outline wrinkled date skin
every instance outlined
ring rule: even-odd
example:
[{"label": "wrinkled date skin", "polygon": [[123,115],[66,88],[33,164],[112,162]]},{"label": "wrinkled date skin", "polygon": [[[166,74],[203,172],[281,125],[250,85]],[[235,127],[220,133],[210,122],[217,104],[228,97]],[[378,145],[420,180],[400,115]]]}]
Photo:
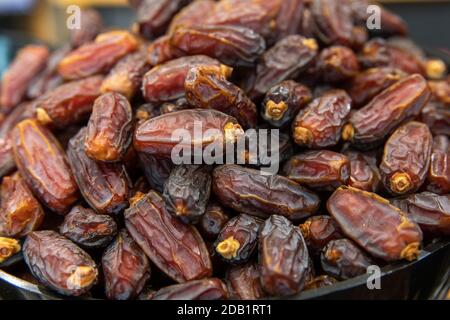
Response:
[{"label": "wrinkled date skin", "polygon": [[183,55],[194,55],[203,54],[217,59],[223,63],[235,67],[251,67],[266,48],[264,39],[257,33],[250,29],[244,27],[226,26],[213,26],[197,25],[195,26],[178,28],[172,33],[170,41],[171,45]]},{"label": "wrinkled date skin", "polygon": [[85,9],[80,12],[80,28],[74,28],[70,30],[70,42],[72,47],[76,48],[81,46],[95,39],[95,38],[101,31],[103,27],[103,21],[100,15],[96,10],[92,9]]},{"label": "wrinkled date skin", "polygon": [[122,229],[116,239],[104,252],[102,258],[102,266],[105,282],[105,294],[109,299],[122,300],[127,300],[136,297],[142,290],[145,284],[150,277],[151,272],[149,260],[143,251],[131,237],[125,229]]},{"label": "wrinkled date skin", "polygon": [[146,195],[139,194],[131,200],[131,207],[124,211],[125,221],[126,227],[133,238],[157,267],[171,278],[180,283],[186,282],[192,280],[200,279],[212,276],[212,267],[209,253],[203,240],[195,227],[183,223],[177,218],[168,213],[165,207],[164,201],[160,195],[154,191],[152,191]]},{"label": "wrinkled date skin", "polygon": [[211,67],[203,66],[199,67],[191,68],[186,77],[184,86],[186,94],[187,102],[194,107],[206,109],[211,108],[222,112],[236,118],[243,128],[252,128],[256,127],[257,121],[257,110],[256,106],[245,94],[242,89],[227,80],[216,67]]},{"label": "wrinkled date skin", "polygon": [[121,160],[127,151],[132,141],[132,109],[126,97],[118,93],[106,93],[96,99],[87,127],[86,136],[84,143],[85,151],[88,156],[95,160],[109,162],[113,162]]},{"label": "wrinkled date skin", "polygon": [[215,243],[215,250],[221,257],[225,261],[232,264],[239,264],[247,262],[252,256],[257,246],[259,233],[261,227],[263,223],[261,219],[244,214],[241,214],[229,220],[220,232]]},{"label": "wrinkled date skin", "polygon": [[101,215],[90,209],[79,206],[75,206],[65,217],[63,222],[59,228],[59,232],[66,237],[82,247],[87,248],[100,248],[105,247],[113,240],[117,233],[117,226],[113,218],[107,215]]},{"label": "wrinkled date skin", "polygon": [[266,220],[261,231],[259,249],[259,260],[261,276],[261,284],[265,292],[271,296],[287,296],[295,294],[301,291],[305,284],[309,267],[309,257],[307,247],[300,230],[284,217],[277,215],[273,215]]},{"label": "wrinkled date skin", "polygon": [[337,283],[338,281],[334,278],[330,276],[326,275],[323,275],[315,277],[306,283],[304,290],[309,290],[321,288],[333,285]]},{"label": "wrinkled date skin", "polygon": [[333,191],[339,186],[347,184],[350,176],[350,161],[345,155],[331,151],[325,150],[320,150],[316,151],[307,151],[294,156],[288,160],[283,169],[284,175],[288,178],[301,184],[317,190],[326,191]]},{"label": "wrinkled date skin", "polygon": [[317,211],[320,201],[317,195],[296,183],[284,177],[277,175],[270,176],[261,174],[259,170],[250,169],[236,165],[223,165],[216,168],[213,172],[213,191],[215,195],[222,204],[242,213],[245,213],[263,218],[267,218],[272,214],[277,214],[285,216],[290,219],[295,220],[305,218],[313,214]]},{"label": "wrinkled date skin", "polygon": [[149,300],[224,300],[228,298],[228,290],[224,283],[219,278],[209,278],[211,279],[206,279],[191,281],[181,284],[165,287],[155,292],[149,296]]},{"label": "wrinkled date skin", "polygon": [[190,165],[181,165],[174,168],[171,173],[165,184],[164,189],[163,197],[165,201],[167,211],[181,220],[186,223],[197,223],[201,217],[205,212],[211,191],[211,168],[206,166]]},{"label": "wrinkled date skin", "polygon": [[450,195],[439,195],[429,192],[422,192],[398,199],[392,199],[392,204],[396,206],[408,214],[411,218],[417,222],[425,234],[429,236],[446,236],[450,235]]},{"label": "wrinkled date skin", "polygon": [[215,240],[225,225],[230,219],[229,215],[222,206],[215,202],[211,202],[207,207],[204,214],[201,217],[197,227],[199,231],[204,238],[208,240]]},{"label": "wrinkled date skin", "polygon": [[44,125],[51,125],[63,129],[72,124],[76,124],[88,117],[92,110],[93,104],[96,98],[101,95],[100,88],[103,80],[103,76],[94,76],[84,79],[66,83],[47,93],[33,102],[34,107],[36,112],[36,116],[40,123]]},{"label": "wrinkled date skin", "polygon": [[[152,42],[147,46],[146,61],[150,66],[155,66],[175,59],[179,57],[177,53],[170,44],[170,35],[163,35]],[[198,2],[197,0],[193,3]]]},{"label": "wrinkled date skin", "polygon": [[204,23],[215,9],[216,5],[216,0],[195,0],[183,8],[175,15],[170,24],[167,34],[170,34],[174,32],[176,28],[183,26],[186,27],[191,27],[191,26]]},{"label": "wrinkled date skin", "polygon": [[434,135],[445,135],[450,136],[450,103],[446,105],[440,104],[441,103],[429,102],[422,110],[421,117],[421,121],[427,124],[430,129]]},{"label": "wrinkled date skin", "polygon": [[351,99],[344,90],[330,90],[321,96],[315,99],[304,109],[299,112],[293,123],[293,137],[295,142],[300,145],[310,148],[323,148],[335,146],[340,141],[342,129],[349,116],[351,108]]},{"label": "wrinkled date skin", "polygon": [[342,46],[333,46],[322,50],[319,56],[316,67],[322,78],[325,82],[332,83],[336,83],[348,80],[355,76],[359,70],[359,65],[358,60],[354,52],[349,48]]},{"label": "wrinkled date skin", "polygon": [[280,128],[290,124],[293,119],[298,113],[302,109],[312,100],[312,94],[309,88],[301,84],[291,80],[286,80],[272,87],[267,93],[262,104],[261,115],[265,121],[276,128]]},{"label": "wrinkled date skin", "polygon": [[450,150],[449,137],[442,135],[434,137],[433,147],[430,162],[430,167],[427,178],[427,183],[426,190],[439,194],[446,194],[450,193]]},{"label": "wrinkled date skin", "polygon": [[417,258],[419,254],[422,237],[422,233],[418,225],[403,212],[394,206],[390,205],[389,201],[375,194],[350,187],[342,186],[333,193],[327,202],[327,207],[328,211],[338,223],[343,233],[373,256],[388,261],[394,261],[402,259],[413,260]]},{"label": "wrinkled date skin", "polygon": [[367,155],[363,153],[353,150],[349,150],[344,153],[350,160],[350,177],[348,183],[349,186],[360,189],[365,191],[374,192],[378,192],[381,182],[381,178],[379,170],[374,161],[377,159],[372,159]]},{"label": "wrinkled date skin", "polygon": [[65,80],[74,80],[83,78],[97,74],[106,73],[124,56],[134,51],[138,48],[138,40],[130,33],[126,31],[110,31],[97,36],[95,41],[87,43],[76,49],[64,57],[58,65],[58,72]]},{"label": "wrinkled date skin", "polygon": [[264,297],[265,295],[261,286],[260,279],[260,273],[257,265],[253,263],[249,263],[239,266],[234,266],[229,268],[226,274],[226,279],[228,284],[228,288],[230,293],[230,298],[234,299],[243,300],[256,300]]},{"label": "wrinkled date skin", "polygon": [[9,237],[20,238],[39,228],[44,218],[44,212],[40,204],[35,198],[19,174],[15,173],[14,175],[5,177],[3,178],[1,186],[1,198],[0,219],[0,237]]},{"label": "wrinkled date skin", "polygon": [[184,89],[184,85],[187,73],[191,68],[202,65],[214,66],[218,68],[228,77],[231,73],[231,69],[221,64],[218,60],[202,55],[193,55],[195,56],[182,57],[157,66],[153,68],[144,75],[142,85],[143,96],[148,101],[154,103],[161,103],[175,100],[179,98],[184,97],[185,93]]},{"label": "wrinkled date skin", "polygon": [[342,135],[343,139],[362,149],[369,149],[377,146],[401,123],[407,119],[418,115],[423,107],[428,101],[430,97],[430,90],[425,79],[417,73],[400,80],[373,98],[367,105],[351,114],[348,125],[345,126]]},{"label": "wrinkled date skin", "polygon": [[95,161],[88,157],[84,150],[84,143],[87,129],[83,128],[69,142],[67,152],[71,168],[84,199],[88,202],[91,207],[101,214],[107,214],[111,215],[120,213],[128,204],[127,198],[131,184],[124,165],[120,163],[108,163]]},{"label": "wrinkled date skin", "polygon": [[316,255],[320,253],[327,243],[328,243],[332,240],[343,238],[343,236],[336,221],[332,217],[324,215],[319,215],[308,218],[304,223],[299,226],[307,245],[310,252]]},{"label": "wrinkled date skin", "polygon": [[380,171],[383,183],[386,189],[390,192],[397,195],[401,195],[414,192],[418,190],[424,182],[429,169],[433,140],[430,130],[425,124],[413,121],[399,127],[391,136],[385,144],[383,157],[380,166]]},{"label": "wrinkled date skin", "polygon": [[[243,136],[243,129],[238,123],[236,119],[221,112],[210,109],[191,109],[170,113],[154,118],[148,120],[138,125],[134,133],[134,139],[133,144],[136,151],[145,153],[156,156],[169,157],[175,152],[179,153],[180,151],[194,148],[194,152],[198,149],[202,150],[208,146],[222,146],[226,143],[232,143],[236,142],[237,138]],[[189,133],[191,137],[194,137],[194,129],[200,122],[202,125],[201,140],[191,139],[186,139],[185,135],[179,136],[173,134],[175,130],[183,128],[183,134]],[[174,147],[178,148],[173,151]]]},{"label": "wrinkled date skin", "polygon": [[159,158],[152,155],[145,154],[140,152],[138,155],[140,165],[142,168],[147,181],[152,189],[162,193],[164,190],[164,185],[170,174],[172,170],[173,165],[171,160],[167,158]]},{"label": "wrinkled date skin", "polygon": [[2,112],[9,113],[18,104],[24,99],[28,87],[32,82],[34,78],[46,65],[49,54],[48,48],[44,46],[30,45],[20,50],[12,63],[4,74],[1,82],[0,93],[0,108]]},{"label": "wrinkled date skin", "polygon": [[330,241],[323,250],[321,256],[321,266],[324,271],[331,276],[341,280],[349,279],[365,273],[367,272],[367,268],[372,264],[371,259],[351,241],[347,239],[339,239]]},{"label": "wrinkled date skin", "polygon": [[28,235],[23,246],[23,253],[25,261],[33,275],[37,280],[46,286],[64,295],[71,296],[79,296],[87,292],[97,281],[98,272],[96,264],[88,254],[69,240],[54,231],[35,231]]},{"label": "wrinkled date skin", "polygon": [[29,119],[21,122],[13,129],[12,137],[15,161],[22,177],[37,198],[47,207],[51,210],[59,214],[65,214],[78,199],[78,189],[65,155],[58,142],[49,130],[39,125],[37,121],[33,119]]},{"label": "wrinkled date skin", "polygon": [[281,40],[263,54],[257,66],[253,89],[251,96],[252,98],[262,96],[272,87],[285,80],[296,78],[300,73],[308,68],[317,56],[318,50],[318,46],[316,42],[313,38],[307,38],[297,35],[291,35]]}]

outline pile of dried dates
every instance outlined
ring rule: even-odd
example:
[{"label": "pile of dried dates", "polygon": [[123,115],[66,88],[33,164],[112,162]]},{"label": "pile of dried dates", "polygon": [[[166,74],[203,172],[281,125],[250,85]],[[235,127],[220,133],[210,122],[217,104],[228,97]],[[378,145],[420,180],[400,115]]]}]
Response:
[{"label": "pile of dried dates", "polygon": [[[380,27],[368,29],[368,2],[359,0],[130,0],[138,18],[130,30],[106,30],[98,13],[89,9],[82,10],[81,29],[71,31],[70,43],[52,52],[45,45],[30,45],[20,50],[1,80],[0,100],[0,172],[1,176],[0,261],[3,269],[36,284],[43,285],[63,295],[115,299],[251,299],[293,296],[303,291],[326,286],[366,273],[371,264],[381,267],[394,261],[417,259],[423,246],[437,238],[450,236],[450,81],[444,61],[428,56],[407,37],[407,27],[401,18],[379,5]],[[237,145],[251,128],[277,138],[275,145],[260,135],[259,147],[266,146],[270,161],[249,147],[238,154],[245,163],[227,161],[178,163],[173,160],[173,149],[205,151],[218,146]],[[186,140],[173,134],[180,128],[194,137],[200,123],[200,138]],[[271,174],[264,173],[261,168],[271,166],[279,169]],[[224,160],[225,154],[215,154],[216,159]]]}]

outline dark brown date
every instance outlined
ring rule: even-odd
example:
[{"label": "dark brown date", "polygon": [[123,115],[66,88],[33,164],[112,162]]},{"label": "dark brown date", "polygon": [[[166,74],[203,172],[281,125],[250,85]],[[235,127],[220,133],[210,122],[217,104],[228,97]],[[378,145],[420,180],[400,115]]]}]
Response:
[{"label": "dark brown date", "polygon": [[98,272],[96,264],[88,254],[69,240],[54,231],[34,231],[28,235],[23,246],[23,253],[25,261],[33,275],[39,282],[63,295],[74,296],[79,296],[87,292],[97,281]]},{"label": "dark brown date", "polygon": [[261,276],[261,284],[265,292],[271,296],[289,296],[300,292],[306,283],[309,266],[309,257],[307,247],[299,229],[284,217],[275,214],[266,220],[261,231],[259,249],[259,260]]},{"label": "dark brown date", "polygon": [[294,156],[288,160],[283,169],[284,175],[288,178],[301,184],[318,190],[329,191],[333,191],[339,186],[347,184],[350,176],[350,161],[345,155],[331,151],[325,150],[320,150],[316,151],[307,151]]},{"label": "dark brown date", "polygon": [[293,136],[294,140],[297,144],[311,148],[323,148],[335,146],[339,141],[341,137],[342,129],[349,116],[351,108],[351,99],[344,90],[329,90],[321,96],[315,99],[304,109],[299,112],[293,123]]},{"label": "dark brown date", "polygon": [[230,299],[247,300],[255,300],[263,298],[265,295],[261,286],[260,279],[260,273],[257,265],[253,263],[250,263],[239,266],[233,266],[228,269],[226,274],[226,278],[230,294]]},{"label": "dark brown date", "polygon": [[284,38],[289,35],[298,34],[301,26],[302,18],[304,7],[306,1],[302,0],[284,0],[280,2],[279,9],[275,21],[274,19],[276,38],[276,42]]},{"label": "dark brown date", "polygon": [[206,279],[191,281],[181,284],[174,285],[163,288],[150,295],[149,299],[152,300],[223,300],[228,298],[228,290],[224,283],[219,278],[209,278],[211,279]]},{"label": "dark brown date", "polygon": [[368,268],[372,263],[371,259],[351,241],[347,239],[339,239],[330,241],[323,250],[321,256],[321,265],[323,270],[329,275],[338,279],[343,280],[349,279],[357,276],[366,273]]},{"label": "dark brown date", "polygon": [[342,46],[332,46],[322,50],[318,57],[318,60],[316,66],[317,70],[321,75],[322,79],[326,82],[331,83],[336,83],[348,80],[354,77],[358,72],[360,68],[359,65],[358,60],[354,52],[349,48]]},{"label": "dark brown date", "polygon": [[247,262],[251,258],[257,247],[259,232],[263,223],[263,221],[258,218],[244,214],[241,214],[228,221],[220,232],[215,243],[215,250],[221,257],[225,261],[232,264],[239,264]]},{"label": "dark brown date", "polygon": [[400,126],[390,137],[385,144],[383,157],[380,166],[380,171],[383,183],[386,189],[390,192],[397,195],[401,195],[414,192],[418,190],[424,182],[429,169],[433,139],[429,128],[423,123],[413,121]]},{"label": "dark brown date", "polygon": [[164,185],[170,174],[173,166],[172,160],[165,158],[159,158],[152,155],[145,154],[140,152],[138,155],[140,165],[149,184],[151,188],[157,191],[162,193],[164,190]]},{"label": "dark brown date", "polygon": [[388,261],[393,261],[402,259],[413,260],[417,258],[419,254],[422,238],[422,233],[418,225],[403,212],[394,206],[390,205],[389,201],[381,197],[376,194],[345,186],[340,186],[327,201],[327,207],[328,211],[338,223],[343,233],[373,256]]},{"label": "dark brown date", "polygon": [[103,27],[103,21],[100,14],[96,10],[92,9],[83,9],[80,13],[80,28],[74,28],[70,30],[70,42],[72,47],[76,48],[81,46],[95,39],[95,38],[101,31]]},{"label": "dark brown date", "polygon": [[[148,45],[147,50],[147,57],[146,57],[148,65],[153,66],[159,65],[174,59],[178,58],[177,52],[174,50],[170,44],[170,35],[163,35]],[[197,0],[193,3],[198,2]]]},{"label": "dark brown date", "polygon": [[255,105],[245,94],[241,88],[226,80],[225,76],[215,67],[201,66],[199,67],[191,68],[186,77],[184,86],[187,102],[194,107],[206,109],[215,109],[236,118],[241,125],[245,128],[252,128],[256,127],[257,121],[257,110]]},{"label": "dark brown date", "polygon": [[101,215],[90,209],[84,208],[80,206],[75,206],[65,217],[63,222],[59,228],[59,232],[66,237],[82,247],[87,248],[100,248],[105,247],[113,240],[117,233],[117,226],[113,218],[107,215]]},{"label": "dark brown date", "polygon": [[407,119],[418,115],[431,96],[426,80],[420,74],[415,74],[400,80],[383,91],[374,98],[367,105],[351,114],[348,124],[344,128],[342,134],[343,139],[362,149],[369,149],[377,146],[401,123]]},{"label": "dark brown date", "polygon": [[378,192],[381,182],[381,178],[379,170],[373,158],[366,154],[353,150],[349,150],[343,153],[350,159],[350,177],[348,183],[349,186],[360,189],[365,191],[374,192]]},{"label": "dark brown date", "polygon": [[421,117],[421,121],[427,124],[430,129],[434,135],[445,135],[450,136],[450,103],[446,105],[441,104],[433,102],[429,102],[422,110]]},{"label": "dark brown date", "polygon": [[330,276],[326,275],[323,275],[315,277],[306,283],[304,290],[309,290],[321,288],[333,285],[337,283],[338,281],[334,278]]},{"label": "dark brown date", "polygon": [[70,165],[76,181],[84,198],[89,205],[99,213],[112,215],[120,213],[128,204],[127,200],[129,191],[130,181],[124,165],[120,163],[112,163],[98,162],[88,157],[84,150],[84,143],[86,135],[86,128],[82,128],[69,142],[67,152]]},{"label": "dark brown date", "polygon": [[132,110],[130,104],[127,99],[119,93],[106,93],[96,99],[87,127],[86,136],[84,143],[85,151],[88,156],[95,160],[109,162],[113,162],[121,160],[127,151],[132,139]]},{"label": "dark brown date", "polygon": [[21,248],[20,242],[18,240],[11,238],[4,237],[0,237],[0,264],[11,258],[16,254],[20,252]]},{"label": "dark brown date", "polygon": [[296,183],[284,177],[277,175],[262,175],[260,171],[243,167],[236,165],[223,165],[216,168],[213,172],[213,192],[222,204],[239,212],[261,217],[266,218],[272,214],[279,214],[293,220],[298,220],[309,216],[313,214],[317,211],[319,204],[319,199],[317,195]]},{"label": "dark brown date", "polygon": [[195,227],[183,223],[178,219],[167,212],[164,201],[160,195],[154,191],[151,191],[146,195],[139,194],[130,200],[131,206],[124,212],[126,227],[133,238],[157,267],[171,278],[180,283],[212,276],[212,267],[209,253],[203,240]]},{"label": "dark brown date", "polygon": [[102,266],[105,282],[105,294],[109,299],[122,300],[127,300],[136,297],[142,290],[147,281],[150,277],[151,271],[149,261],[145,254],[137,244],[130,236],[124,228],[121,230],[116,239],[105,251],[102,256]]},{"label": "dark brown date", "polygon": [[0,236],[18,238],[22,237],[39,228],[44,218],[44,212],[40,204],[35,198],[19,174],[15,173],[14,175],[4,177],[2,181],[1,188],[0,231]]},{"label": "dark brown date", "polygon": [[175,15],[170,24],[167,34],[171,34],[179,27],[191,27],[191,26],[204,23],[210,16],[214,11],[216,7],[216,2],[213,0],[195,0],[183,8]]},{"label": "dark brown date", "polygon": [[332,217],[324,215],[319,215],[308,218],[304,223],[299,226],[306,243],[311,254],[318,255],[329,241],[339,239],[343,237],[338,225]]},{"label": "dark brown date", "polygon": [[264,119],[267,122],[272,126],[279,128],[289,125],[298,112],[306,106],[312,99],[312,94],[309,88],[301,84],[291,80],[286,80],[274,86],[268,91],[262,104],[261,115]]},{"label": "dark brown date", "polygon": [[432,152],[430,162],[430,168],[428,172],[426,190],[439,194],[446,194],[450,193],[450,148],[449,137],[442,135],[434,137]]},{"label": "dark brown date", "polygon": [[212,201],[207,207],[204,214],[201,217],[197,227],[199,231],[204,238],[208,240],[215,240],[225,225],[230,219],[229,215],[222,206]]},{"label": "dark brown date", "polygon": [[12,133],[12,137],[15,161],[22,177],[37,198],[47,207],[51,210],[59,214],[65,214],[78,199],[78,188],[76,184],[64,152],[56,139],[49,130],[42,126],[34,119],[28,119],[17,124]]}]

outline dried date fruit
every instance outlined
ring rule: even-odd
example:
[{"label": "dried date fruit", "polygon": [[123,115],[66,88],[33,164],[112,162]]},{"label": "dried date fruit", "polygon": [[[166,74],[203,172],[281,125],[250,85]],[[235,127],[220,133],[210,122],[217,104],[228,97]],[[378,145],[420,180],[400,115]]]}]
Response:
[{"label": "dried date fruit", "polygon": [[322,79],[326,82],[331,83],[338,83],[352,78],[359,72],[359,65],[358,60],[355,54],[351,49],[344,46],[332,46],[322,50],[318,57],[318,60],[316,66],[317,70],[321,75]]},{"label": "dried date fruit", "polygon": [[372,31],[378,32],[385,36],[389,36],[396,35],[405,36],[408,32],[408,28],[404,20],[399,16],[394,13],[383,6],[379,6],[380,10],[380,21],[383,21],[380,25],[380,30],[369,30]]},{"label": "dried date fruit", "polygon": [[243,167],[236,165],[223,165],[215,168],[213,172],[213,191],[215,195],[222,204],[239,212],[261,217],[266,218],[273,214],[279,214],[293,220],[297,220],[308,217],[316,212],[320,201],[317,195],[296,183],[284,177],[277,175],[262,175],[260,171]]},{"label": "dried date fruit", "polygon": [[170,23],[167,34],[171,34],[179,27],[189,27],[198,24],[204,23],[215,9],[216,5],[215,0],[195,0],[180,10],[173,18]]},{"label": "dried date fruit", "polygon": [[306,282],[309,266],[309,258],[308,251],[300,230],[284,217],[277,215],[273,215],[266,220],[261,231],[259,247],[259,259],[261,278],[261,284],[265,292],[271,296],[286,296],[298,293],[302,290]]},{"label": "dried date fruit", "polygon": [[388,261],[394,261],[402,259],[413,260],[417,258],[419,254],[422,237],[422,233],[418,225],[403,212],[397,208],[389,204],[389,201],[373,193],[346,186],[340,186],[327,201],[327,207],[328,211],[338,223],[343,233],[373,256]]},{"label": "dried date fruit", "polygon": [[272,126],[279,128],[283,127],[289,124],[298,113],[302,109],[312,100],[312,94],[309,88],[301,84],[291,80],[286,80],[274,86],[268,91],[262,104],[261,115],[265,121],[269,123]]},{"label": "dried date fruit", "polygon": [[371,192],[377,192],[380,186],[381,180],[380,172],[378,168],[369,156],[360,152],[352,150],[350,150],[344,153],[350,160],[350,177],[348,183],[349,186],[363,190]]},{"label": "dried date fruit", "polygon": [[288,160],[283,169],[284,175],[288,178],[296,182],[314,189],[326,191],[332,191],[339,187],[339,186],[347,184],[350,176],[350,161],[345,155],[327,150],[320,150],[316,151],[307,151],[294,156]]},{"label": "dried date fruit", "polygon": [[377,146],[402,122],[419,114],[422,108],[428,101],[430,97],[430,91],[426,81],[423,77],[418,74],[414,74],[398,81],[383,91],[374,98],[367,105],[351,114],[348,124],[344,128],[342,134],[343,139],[362,149],[369,149]]},{"label": "dried date fruit", "polygon": [[343,237],[338,225],[332,217],[324,215],[319,215],[308,218],[303,224],[302,223],[299,227],[310,251],[310,253],[317,255],[331,240],[339,239]]},{"label": "dried date fruit", "polygon": [[230,219],[229,214],[225,211],[223,207],[218,204],[214,202],[210,202],[206,208],[205,213],[201,217],[197,227],[200,233],[205,239],[210,240],[215,240],[225,225]]},{"label": "dried date fruit", "polygon": [[114,163],[98,162],[89,158],[84,150],[84,143],[86,135],[86,128],[82,128],[69,142],[67,152],[70,165],[76,181],[84,198],[88,204],[100,214],[107,214],[111,215],[120,213],[124,208],[128,206],[128,195],[130,187],[130,181],[124,165],[118,162]]},{"label": "dried date fruit", "polygon": [[132,199],[130,208],[126,209],[124,214],[126,227],[133,238],[156,266],[171,278],[180,283],[186,282],[192,280],[201,279],[212,275],[212,267],[209,253],[203,240],[195,227],[183,223],[178,219],[167,212],[164,201],[160,195],[154,191],[150,191],[147,195],[138,194]]},{"label": "dried date fruit", "polygon": [[184,57],[176,59],[155,67],[145,74],[143,78],[142,87],[143,95],[146,100],[153,103],[161,103],[178,99],[184,97],[185,93],[184,89],[184,85],[187,73],[191,68],[202,65],[205,65],[217,67],[224,76],[228,77],[231,73],[233,69],[221,64],[218,60],[202,55],[193,55],[195,56]]},{"label": "dried date fruit", "polygon": [[102,267],[105,280],[105,294],[109,299],[122,300],[127,300],[136,297],[141,291],[149,278],[151,273],[150,264],[145,254],[137,244],[131,237],[125,229],[121,230],[116,239],[105,251],[102,256]]},{"label": "dried date fruit", "polygon": [[157,191],[162,193],[164,190],[164,185],[170,174],[173,166],[172,160],[165,158],[159,158],[152,155],[145,154],[140,152],[138,155],[140,166],[142,167],[145,176],[151,188]]},{"label": "dried date fruit", "polygon": [[33,275],[37,280],[46,286],[64,295],[73,296],[79,296],[86,293],[97,282],[98,270],[96,264],[88,254],[69,240],[55,232],[56,231],[34,231],[28,235],[23,246],[23,252],[25,261]]},{"label": "dried date fruit", "polygon": [[60,225],[59,230],[60,234],[66,237],[82,247],[87,248],[101,248],[106,246],[113,240],[117,233],[117,226],[113,218],[107,215],[101,215],[90,209],[84,208],[80,206],[74,206],[71,210],[65,217],[63,223]]},{"label": "dried date fruit", "polygon": [[173,47],[183,55],[206,55],[217,59],[223,63],[232,66],[248,67],[253,65],[266,48],[264,39],[257,33],[250,29],[244,27],[226,26],[220,26],[196,25],[189,27],[179,27],[172,33],[170,42]]},{"label": "dried date fruit", "polygon": [[224,283],[219,278],[210,278],[208,279],[203,279],[165,287],[151,294],[149,298],[151,300],[223,300],[228,298],[228,291]]},{"label": "dried date fruit", "polygon": [[1,111],[5,113],[11,112],[24,98],[28,87],[32,82],[35,76],[45,67],[49,55],[49,51],[47,47],[38,45],[29,45],[20,50],[6,72],[3,75],[0,90],[0,103]]},{"label": "dried date fruit", "polygon": [[293,123],[293,137],[295,142],[300,145],[310,148],[323,148],[335,146],[340,140],[342,129],[349,116],[351,108],[351,99],[344,90],[331,90],[326,92],[321,96],[315,99],[305,108],[298,113]]},{"label": "dried date fruit", "polygon": [[122,159],[130,146],[132,138],[132,110],[127,98],[119,93],[106,93],[96,99],[93,108],[87,127],[84,145],[85,151],[88,156],[95,160],[109,162],[114,162]]},{"label": "dried date fruit", "polygon": [[304,291],[309,290],[321,288],[333,285],[337,283],[338,281],[334,278],[330,276],[326,275],[323,275],[315,277],[306,283],[305,286]]},{"label": "dried date fruit", "polygon": [[438,103],[433,102],[429,102],[422,110],[421,115],[421,121],[427,124],[430,129],[434,135],[445,135],[450,136],[450,105],[442,105]]},{"label": "dried date fruit", "polygon": [[36,116],[40,123],[44,125],[51,125],[60,128],[65,128],[69,125],[78,123],[88,117],[91,112],[94,101],[101,94],[100,89],[103,80],[103,76],[94,76],[84,79],[66,83],[47,93],[33,102],[33,105],[36,111]]},{"label": "dried date fruit", "polygon": [[432,101],[434,102],[438,102],[446,106],[450,106],[450,81],[448,78],[447,81],[442,80],[440,81],[428,81],[428,83],[432,93]]},{"label": "dried date fruit", "polygon": [[20,238],[37,229],[41,224],[44,218],[44,212],[40,204],[35,198],[19,174],[15,173],[14,175],[5,177],[3,178],[1,186],[1,198],[0,221],[0,236],[9,237]]},{"label": "dried date fruit", "polygon": [[78,199],[78,188],[76,184],[64,152],[56,139],[49,130],[42,126],[35,119],[28,119],[17,124],[12,133],[12,137],[15,161],[22,177],[35,196],[47,207],[51,210],[59,214],[65,214]]},{"label": "dried date fruit", "polygon": [[450,193],[450,150],[449,137],[442,135],[434,137],[433,145],[430,162],[430,168],[428,172],[426,190],[439,194],[446,194]]},{"label": "dried date fruit", "polygon": [[260,279],[260,273],[257,265],[253,263],[250,263],[238,266],[233,266],[229,268],[226,274],[226,278],[230,294],[230,298],[234,299],[243,300],[255,300],[263,298],[265,295],[261,286]]},{"label": "dried date fruit", "polygon": [[70,31],[70,42],[72,47],[76,48],[81,46],[95,39],[95,38],[101,31],[103,27],[103,21],[98,11],[91,9],[83,9],[79,14],[80,21],[79,22],[79,28],[72,28]]},{"label": "dried date fruit", "polygon": [[391,203],[402,211],[407,213],[412,219],[418,223],[422,231],[429,236],[446,236],[450,235],[450,194],[443,195],[439,195],[429,192],[423,192],[421,193],[413,194],[403,198],[392,199]]},{"label": "dried date fruit", "polygon": [[444,78],[447,73],[447,67],[444,61],[443,61],[439,59],[428,59],[425,63],[425,73],[428,79],[438,80]]},{"label": "dried date fruit", "polygon": [[4,262],[13,256],[21,250],[21,246],[19,241],[15,239],[11,238],[4,237],[0,237],[0,263]]},{"label": "dried date fruit", "polygon": [[[243,128],[238,124],[236,119],[218,111],[210,109],[193,109],[175,112],[163,115],[148,120],[138,125],[135,131],[133,144],[136,151],[146,153],[154,156],[169,157],[174,153],[187,149],[202,150],[209,146],[221,146],[227,143],[232,143],[236,142],[237,138],[243,135]],[[183,134],[189,133],[192,139],[186,139],[186,136],[177,136],[174,131],[183,127]],[[201,140],[193,139],[194,134],[201,134]],[[202,124],[201,132],[197,126],[200,122]],[[194,128],[199,132],[194,132]]]},{"label": "dried date fruit", "polygon": [[280,2],[279,9],[275,21],[274,19],[276,38],[276,42],[284,38],[289,35],[298,34],[301,26],[302,18],[304,8],[305,0],[284,0]]},{"label": "dried date fruit", "polygon": [[429,168],[433,139],[429,128],[423,123],[413,121],[400,126],[390,137],[385,144],[383,157],[380,166],[380,171],[383,183],[385,187],[389,192],[399,195],[415,192],[421,187],[427,175]]},{"label": "dried date fruit", "polygon": [[76,49],[64,57],[60,62],[58,66],[58,72],[65,80],[74,80],[83,78],[97,74],[108,72],[121,58],[137,49],[138,45],[138,40],[130,33],[126,31],[110,31],[97,36],[95,41],[87,43]]},{"label": "dried date fruit", "polygon": [[220,232],[215,242],[215,250],[221,257],[225,261],[232,264],[239,264],[247,262],[251,258],[257,247],[259,232],[263,223],[263,221],[258,218],[244,214],[241,214],[228,221]]},{"label": "dried date fruit", "polygon": [[[163,35],[148,45],[147,50],[147,57],[146,57],[148,65],[153,66],[159,65],[174,59],[178,58],[178,54],[172,47],[170,44],[170,35]],[[198,2],[197,0],[193,3]]]},{"label": "dried date fruit", "polygon": [[180,165],[173,169],[165,183],[163,197],[165,201],[166,209],[168,212],[186,223],[197,223],[201,217],[205,212],[207,204],[209,200],[211,189],[211,170],[208,166],[194,165]]},{"label": "dried date fruit", "polygon": [[209,109],[209,108],[217,110],[235,117],[244,128],[252,128],[256,127],[257,121],[257,110],[255,105],[245,94],[242,89],[227,80],[216,67],[201,66],[199,67],[191,68],[186,77],[184,85],[187,102],[194,107],[198,108]]},{"label": "dried date fruit", "polygon": [[371,259],[351,241],[347,239],[339,239],[330,241],[323,250],[321,256],[321,265],[323,270],[328,274],[338,279],[343,280],[349,279],[365,273],[367,272],[367,268],[372,264]]}]

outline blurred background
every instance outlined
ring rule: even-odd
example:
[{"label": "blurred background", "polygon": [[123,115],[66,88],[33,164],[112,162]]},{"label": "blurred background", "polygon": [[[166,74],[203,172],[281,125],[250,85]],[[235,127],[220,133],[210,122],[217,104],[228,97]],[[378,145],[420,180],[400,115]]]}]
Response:
[{"label": "blurred background", "polygon": [[[77,5],[81,7],[94,7],[100,12],[106,26],[129,28],[134,18],[134,13],[128,5],[127,0],[0,0],[0,75],[5,68],[17,49],[27,43],[40,41],[48,44],[55,48],[67,39],[68,33],[66,26],[66,20],[68,16],[66,12],[67,7],[71,5]],[[431,0],[386,0],[380,2],[402,16],[409,24],[412,38],[423,47],[432,49],[441,48],[450,48],[450,0],[435,1]]]}]

